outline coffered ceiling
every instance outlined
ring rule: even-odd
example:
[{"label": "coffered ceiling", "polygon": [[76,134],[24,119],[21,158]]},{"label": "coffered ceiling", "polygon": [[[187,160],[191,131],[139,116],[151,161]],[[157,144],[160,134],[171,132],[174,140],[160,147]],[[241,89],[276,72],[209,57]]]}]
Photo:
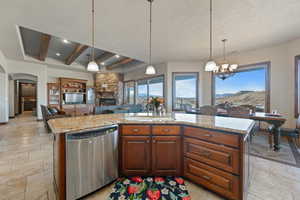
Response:
[{"label": "coffered ceiling", "polygon": [[[228,51],[242,51],[269,46],[298,38],[300,34],[300,19],[299,15],[300,5],[300,0],[214,0],[214,54],[217,56],[222,54],[222,46],[221,39],[228,38]],[[13,0],[2,2],[0,9],[0,48],[9,59],[24,59],[18,33],[17,25],[52,35],[58,38],[66,38],[77,43],[91,45],[91,0],[28,0],[24,1]],[[194,61],[208,58],[209,48],[209,0],[155,0],[153,7],[153,53],[154,63],[169,61]],[[102,0],[96,2],[96,47],[106,52],[112,52],[141,61],[147,61],[148,43],[148,2],[144,0]],[[54,39],[48,53],[48,57],[55,57],[54,53],[60,48],[56,43],[60,41]],[[86,56],[82,55],[75,62],[85,63]],[[37,45],[32,40],[32,46]],[[33,54],[38,53],[31,49]],[[66,59],[63,55],[60,59]],[[61,50],[66,52],[69,50]]]}]

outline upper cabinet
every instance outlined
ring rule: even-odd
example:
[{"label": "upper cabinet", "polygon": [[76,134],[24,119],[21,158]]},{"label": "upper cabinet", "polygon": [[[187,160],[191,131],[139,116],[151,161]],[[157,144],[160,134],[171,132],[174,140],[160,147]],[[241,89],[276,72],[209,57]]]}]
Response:
[{"label": "upper cabinet", "polygon": [[60,87],[58,83],[49,83],[47,84],[48,90],[47,89],[48,97],[48,105],[51,107],[60,107]]}]

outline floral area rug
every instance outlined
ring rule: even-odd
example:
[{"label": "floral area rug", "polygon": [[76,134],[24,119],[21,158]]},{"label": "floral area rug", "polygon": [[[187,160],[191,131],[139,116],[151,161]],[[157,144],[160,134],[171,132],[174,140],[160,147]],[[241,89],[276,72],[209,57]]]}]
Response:
[{"label": "floral area rug", "polygon": [[129,177],[127,178],[121,178],[116,182],[112,192],[108,199],[111,200],[191,200],[191,197],[189,195],[183,179],[179,177]]}]

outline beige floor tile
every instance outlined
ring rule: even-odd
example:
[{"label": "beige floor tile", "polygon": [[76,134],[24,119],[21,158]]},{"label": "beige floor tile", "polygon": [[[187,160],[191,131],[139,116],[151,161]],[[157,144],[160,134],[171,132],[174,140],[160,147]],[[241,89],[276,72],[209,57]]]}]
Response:
[{"label": "beige floor tile", "polygon": [[[42,122],[38,122],[31,115],[27,114],[26,115],[18,117],[9,121],[8,125],[1,126],[0,157],[0,199],[11,200],[55,200],[55,194],[53,186],[53,169],[52,157],[53,151],[52,140],[52,136],[48,134],[44,127]],[[249,200],[300,200],[300,169],[255,157],[250,157],[253,170],[251,177],[251,185],[249,189]],[[223,198],[193,183],[186,181],[187,188],[193,200],[219,200]],[[113,185],[110,185],[88,196],[84,199],[99,200],[105,200],[110,195]]]}]

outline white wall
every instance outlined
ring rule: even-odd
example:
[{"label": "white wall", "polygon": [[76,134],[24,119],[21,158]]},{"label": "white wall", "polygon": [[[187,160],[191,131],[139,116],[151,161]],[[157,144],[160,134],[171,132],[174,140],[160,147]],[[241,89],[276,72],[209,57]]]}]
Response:
[{"label": "white wall", "polygon": [[8,122],[8,114],[9,110],[8,101],[8,78],[7,67],[7,63],[6,59],[1,50],[0,51],[0,90],[0,123],[4,123]]},{"label": "white wall", "polygon": [[[47,103],[47,66],[45,65],[34,63],[20,61],[8,60],[8,73],[13,73],[13,74],[17,73],[21,73],[36,76],[37,78],[37,117],[38,119],[42,119],[41,108],[40,110],[40,105],[46,105]],[[11,104],[14,102],[10,102]]]},{"label": "white wall", "polygon": [[[135,69],[134,69],[130,71],[125,72],[124,75],[124,81],[132,80],[136,80],[146,78],[150,77],[148,76],[150,75],[146,75],[145,72],[146,67],[140,67]],[[167,64],[163,63],[161,64],[155,65],[156,71],[158,76],[159,75],[166,75],[167,69]]]},{"label": "white wall", "polygon": [[13,80],[9,80],[9,117],[14,117],[15,115],[15,111],[14,107],[15,107],[14,103],[15,99],[15,81]]}]

